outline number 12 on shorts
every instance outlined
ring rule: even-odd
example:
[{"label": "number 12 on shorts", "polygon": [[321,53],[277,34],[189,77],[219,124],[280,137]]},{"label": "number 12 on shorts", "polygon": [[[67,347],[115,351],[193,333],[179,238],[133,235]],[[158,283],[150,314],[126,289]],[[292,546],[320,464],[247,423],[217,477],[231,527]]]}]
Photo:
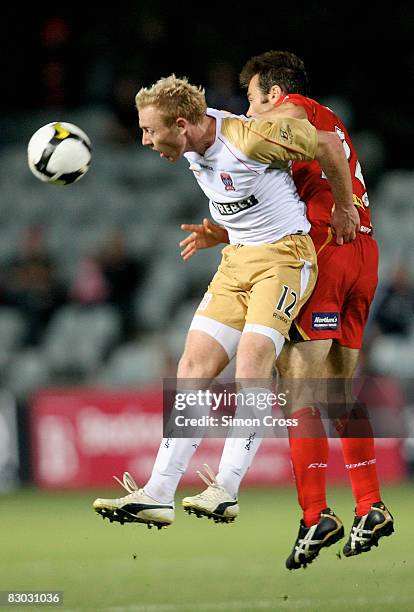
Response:
[{"label": "number 12 on shorts", "polygon": [[297,301],[297,296],[296,292],[290,289],[287,285],[283,285],[283,288],[276,306],[276,310],[283,312],[290,320],[291,317],[291,313]]}]

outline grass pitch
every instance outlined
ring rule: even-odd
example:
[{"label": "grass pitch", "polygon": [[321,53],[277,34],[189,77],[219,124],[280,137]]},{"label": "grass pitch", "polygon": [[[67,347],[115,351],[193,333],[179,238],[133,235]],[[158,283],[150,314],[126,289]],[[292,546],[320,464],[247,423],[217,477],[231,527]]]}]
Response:
[{"label": "grass pitch", "polygon": [[[64,590],[64,604],[51,609],[70,611],[95,610],[105,612],[217,612],[276,610],[303,610],[311,612],[353,610],[397,612],[414,610],[414,533],[413,528],[414,486],[408,485],[384,489],[383,495],[396,520],[396,532],[392,537],[382,539],[378,549],[348,560],[339,554],[345,540],[321,552],[319,557],[308,568],[289,572],[284,567],[285,558],[289,554],[298,530],[299,512],[293,489],[247,490],[240,495],[241,514],[234,524],[224,525],[186,515],[180,507],[181,491],[177,497],[177,517],[174,526],[159,531],[136,524],[121,525],[102,520],[90,507],[95,496],[116,496],[116,490],[81,493],[47,493],[31,490],[0,498],[0,590]],[[353,501],[349,489],[331,489],[328,501],[344,522],[348,533],[352,522]],[[14,606],[22,610],[30,607]]]}]

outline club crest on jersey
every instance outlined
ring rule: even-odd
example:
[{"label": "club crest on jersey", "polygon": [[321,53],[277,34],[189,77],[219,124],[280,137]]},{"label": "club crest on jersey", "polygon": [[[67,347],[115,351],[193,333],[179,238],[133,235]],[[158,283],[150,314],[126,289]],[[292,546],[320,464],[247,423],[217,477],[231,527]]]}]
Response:
[{"label": "club crest on jersey", "polygon": [[280,130],[280,136],[281,140],[285,141],[291,144],[293,141],[293,136],[292,131],[289,125],[284,126],[286,127],[281,127]]},{"label": "club crest on jersey", "polygon": [[220,172],[220,177],[225,187],[226,192],[227,191],[234,191],[236,190],[233,184],[233,180],[230,174],[224,172]]}]

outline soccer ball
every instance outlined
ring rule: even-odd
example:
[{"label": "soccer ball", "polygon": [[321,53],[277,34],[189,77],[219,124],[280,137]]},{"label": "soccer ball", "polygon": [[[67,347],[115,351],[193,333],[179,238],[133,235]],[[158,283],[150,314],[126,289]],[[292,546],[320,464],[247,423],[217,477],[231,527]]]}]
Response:
[{"label": "soccer ball", "polygon": [[89,138],[80,128],[73,124],[65,122],[53,122],[42,127],[35,132],[28,143],[28,165],[33,174],[42,181],[53,184],[66,185],[76,182],[87,172],[91,161],[91,143]]}]

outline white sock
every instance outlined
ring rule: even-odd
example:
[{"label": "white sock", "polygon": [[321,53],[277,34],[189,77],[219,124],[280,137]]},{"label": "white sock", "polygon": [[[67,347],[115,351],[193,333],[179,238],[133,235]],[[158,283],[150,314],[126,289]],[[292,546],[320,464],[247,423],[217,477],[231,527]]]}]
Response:
[{"label": "white sock", "polygon": [[[180,479],[187,469],[192,456],[202,441],[203,427],[194,430],[194,437],[173,437],[163,438],[154,464],[150,479],[144,487],[145,493],[160,503],[168,504],[173,502],[176,490],[178,486]],[[182,414],[189,417],[208,415],[210,411],[210,407],[206,402],[202,402],[197,405],[183,411]],[[194,394],[199,395],[201,391],[186,391],[185,393],[190,395]],[[178,435],[183,432],[175,430],[171,435],[173,436]]]},{"label": "white sock", "polygon": [[[251,431],[246,431],[245,438],[233,437],[231,430],[226,439],[221,458],[219,467],[219,471],[216,478],[218,483],[226,488],[230,495],[236,499],[241,482],[248,470],[263,439],[262,428],[251,428]],[[269,389],[259,388],[250,388],[238,392],[248,398],[253,393],[257,399],[258,394],[269,393]],[[243,416],[253,415],[253,409],[247,410],[241,405],[238,405],[235,415],[235,418]],[[258,410],[259,414],[269,414],[269,410],[263,411]]]},{"label": "white sock", "polygon": [[164,438],[159,448],[150,479],[144,487],[145,493],[160,503],[169,504],[174,500],[175,493],[182,475],[184,474],[193,455],[203,438]]}]

